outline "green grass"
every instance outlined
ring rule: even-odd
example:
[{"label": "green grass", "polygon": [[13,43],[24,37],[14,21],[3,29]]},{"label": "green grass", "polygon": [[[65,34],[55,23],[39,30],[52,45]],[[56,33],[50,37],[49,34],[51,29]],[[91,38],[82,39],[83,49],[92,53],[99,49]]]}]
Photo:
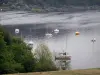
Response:
[{"label": "green grass", "polygon": [[100,75],[100,69],[90,69],[88,70],[76,70],[64,71],[60,71],[46,72],[36,72],[30,73],[26,73],[12,74],[7,74],[10,75]]}]

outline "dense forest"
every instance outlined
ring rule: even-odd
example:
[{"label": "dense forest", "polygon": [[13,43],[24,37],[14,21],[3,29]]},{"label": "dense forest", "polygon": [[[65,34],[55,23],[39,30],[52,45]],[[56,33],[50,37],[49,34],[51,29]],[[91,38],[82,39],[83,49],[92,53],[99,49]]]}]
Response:
[{"label": "dense forest", "polygon": [[41,6],[48,5],[53,6],[66,5],[74,5],[78,6],[85,5],[100,5],[100,0],[0,0],[0,3],[3,3],[1,4],[6,3],[10,3],[11,1],[12,4],[17,2],[21,3],[19,2],[25,2],[26,4],[39,5],[43,5]]},{"label": "dense forest", "polygon": [[[72,9],[73,7],[76,11],[76,9],[87,9],[88,6],[90,10],[92,8],[96,9],[94,8],[99,9],[100,4],[100,0],[0,0],[0,4],[1,6],[4,5],[5,7],[5,4],[7,8],[10,9],[16,9],[14,10],[18,9],[19,11],[19,9],[24,10],[22,9],[26,10],[41,11],[46,11],[47,10],[48,11],[53,11],[51,9],[55,10],[56,11],[61,11],[66,10],[66,8]],[[59,8],[61,9],[56,9]],[[42,10],[37,10],[40,9]],[[43,9],[47,9],[45,10]],[[76,7],[78,8],[75,8]]]},{"label": "dense forest", "polygon": [[50,6],[54,5],[53,6],[66,5],[74,5],[78,6],[79,4],[79,6],[84,5],[100,5],[100,0],[23,0],[27,3],[30,4],[34,4],[47,5],[52,5]]}]

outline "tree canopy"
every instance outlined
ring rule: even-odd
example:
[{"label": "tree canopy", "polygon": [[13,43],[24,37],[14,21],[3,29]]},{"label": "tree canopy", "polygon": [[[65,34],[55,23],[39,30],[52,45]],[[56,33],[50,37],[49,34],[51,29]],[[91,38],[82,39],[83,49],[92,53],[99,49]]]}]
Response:
[{"label": "tree canopy", "polygon": [[43,44],[39,44],[35,50],[35,58],[37,59],[36,63],[37,62],[36,66],[36,70],[39,71],[49,71],[47,70],[52,71],[57,70],[56,65],[55,65],[53,60],[52,57],[53,59],[52,54],[47,46],[48,45],[41,43]]},{"label": "tree canopy", "polygon": [[4,28],[0,26],[0,74],[16,73],[32,72],[45,71],[57,70],[55,65],[54,64],[52,60],[52,56],[50,52],[48,47],[42,44],[38,46],[37,47],[36,51],[36,55],[33,54],[30,47],[19,38],[17,37],[15,37],[11,35],[4,29],[2,29]]},{"label": "tree canopy", "polygon": [[[28,4],[39,5],[49,5],[53,6],[60,5],[100,5],[100,0],[22,0]],[[9,0],[8,3],[10,1],[15,2],[20,0]]]},{"label": "tree canopy", "polygon": [[30,72],[34,71],[35,64],[35,60],[33,55],[29,47],[19,38],[17,38],[12,36],[1,27],[0,28],[0,74],[5,73],[9,73],[24,72]]}]

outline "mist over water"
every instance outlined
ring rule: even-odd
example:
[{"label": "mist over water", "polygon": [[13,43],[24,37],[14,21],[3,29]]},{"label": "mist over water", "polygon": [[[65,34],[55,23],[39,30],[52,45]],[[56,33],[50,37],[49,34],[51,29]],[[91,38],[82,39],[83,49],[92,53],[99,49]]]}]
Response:
[{"label": "mist over water", "polygon": [[[0,12],[0,17],[1,21],[0,22],[11,34],[15,35],[14,31],[16,27],[20,29],[20,34],[18,34],[19,37],[22,33],[23,38],[25,38],[26,40],[27,36],[29,38],[27,40],[31,39],[28,36],[32,35],[30,36],[34,37],[32,39],[35,45],[42,41],[43,42],[47,43],[47,44],[52,52],[60,52],[65,51],[69,53],[69,56],[70,54],[72,58],[71,63],[71,68],[74,69],[80,69],[95,68],[99,68],[100,66],[100,58],[99,60],[100,54],[100,18],[100,12],[98,11],[89,11],[85,12],[69,13],[57,13],[59,12],[51,13],[46,13],[40,14],[32,13],[24,11],[13,12],[9,11],[10,12]],[[53,34],[53,37],[51,38],[46,38],[44,34],[48,32]],[[57,34],[54,34],[53,30],[57,28],[61,31]],[[79,36],[75,36],[75,32],[78,31],[80,32],[80,34]],[[94,43],[90,41],[94,38],[96,38],[96,42]],[[31,28],[31,33],[30,31]]]}]

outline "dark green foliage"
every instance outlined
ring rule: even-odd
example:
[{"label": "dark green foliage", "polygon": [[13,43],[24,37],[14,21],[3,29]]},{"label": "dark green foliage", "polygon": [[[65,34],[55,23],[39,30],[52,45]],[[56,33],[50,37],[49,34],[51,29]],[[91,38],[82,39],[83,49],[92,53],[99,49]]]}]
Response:
[{"label": "dark green foliage", "polygon": [[[37,47],[36,55],[34,56],[32,52],[31,53],[31,48],[24,43],[22,39],[21,41],[21,39],[17,37],[13,37],[7,33],[1,26],[0,29],[0,74],[16,73],[30,72],[39,71],[52,71],[57,70],[55,65],[52,60],[52,56],[48,48],[48,47],[43,44],[41,44],[41,45]],[[39,57],[36,57],[37,56]]]},{"label": "dark green foliage", "polygon": [[[42,12],[57,11],[72,11],[73,10],[73,11],[77,10],[81,10],[84,9],[82,10],[91,9],[99,9],[100,4],[100,0],[8,0],[7,4],[6,5],[1,5],[3,9],[4,6],[6,7],[5,10],[26,10],[30,11],[28,10],[35,12]],[[74,10],[72,9],[76,9]],[[59,8],[61,9],[58,9]]]},{"label": "dark green foliage", "polygon": [[4,1],[2,0],[3,2],[0,3],[1,6],[3,2],[5,3],[4,1],[6,1],[6,4],[8,4],[9,6],[12,6],[15,5],[15,6],[23,6],[23,4],[25,5],[26,3],[27,5],[36,5],[36,6],[42,6],[42,7],[45,7],[45,6],[54,6],[54,7],[61,7],[61,6],[70,6],[70,5],[74,5],[74,6],[87,6],[88,5],[88,6],[93,6],[93,5],[100,5],[100,0],[4,0]]},{"label": "dark green foliage", "polygon": [[2,34],[4,38],[4,42],[5,41],[7,45],[10,45],[12,41],[11,35],[5,30],[4,31],[3,27],[0,26],[0,31]]},{"label": "dark green foliage", "polygon": [[[22,41],[18,39],[19,40],[15,40],[15,39],[14,37],[14,42],[12,46],[12,49],[15,57],[14,58],[15,61],[19,63],[23,63],[22,64],[24,67],[25,72],[32,72],[34,69],[35,64],[35,60],[33,55],[31,51],[30,49],[29,51],[29,49],[24,42],[20,42]],[[16,44],[17,43],[19,44]]]},{"label": "dark green foliage", "polygon": [[9,50],[8,49],[8,45],[7,47],[5,40],[4,42],[4,37],[2,32],[1,31],[0,38],[0,74],[3,73],[9,73],[15,70],[13,69],[12,68],[14,64],[14,62],[13,57],[14,57],[12,52]]},{"label": "dark green foliage", "polygon": [[[23,0],[26,4],[39,5],[43,6],[47,5],[51,6],[55,6],[68,5],[78,5],[76,6],[85,5],[100,5],[100,0]],[[15,3],[19,0],[9,0],[9,2],[14,2],[12,3],[16,2]]]},{"label": "dark green foliage", "polygon": [[12,37],[8,34],[10,33],[7,33],[1,26],[0,29],[0,74],[5,73],[11,73],[26,72],[30,72],[34,71],[35,64],[35,60],[33,55],[29,47],[19,38]]}]

